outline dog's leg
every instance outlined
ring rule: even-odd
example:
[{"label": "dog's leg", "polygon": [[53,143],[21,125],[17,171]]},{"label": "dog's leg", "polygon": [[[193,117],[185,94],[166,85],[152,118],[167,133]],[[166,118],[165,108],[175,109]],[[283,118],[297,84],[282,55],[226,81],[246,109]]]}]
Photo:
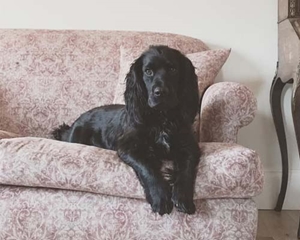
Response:
[{"label": "dog's leg", "polygon": [[153,151],[151,151],[151,146],[147,143],[146,139],[143,139],[142,135],[135,132],[133,132],[124,135],[119,141],[118,144],[118,154],[121,159],[127,164],[133,168],[137,175],[140,182],[144,189],[147,201],[151,204],[152,210],[159,213],[161,215],[165,214],[169,214],[172,210],[173,206],[171,199],[171,188],[167,181],[163,177],[160,171],[161,167],[161,163],[154,155]]},{"label": "dog's leg", "polygon": [[183,133],[178,136],[175,141],[174,146],[172,150],[172,155],[174,160],[174,164],[176,172],[176,176],[173,188],[172,199],[173,202],[178,211],[187,213],[192,215],[195,211],[195,206],[193,201],[194,187],[196,175],[197,167],[199,160],[200,156],[200,152],[198,144],[191,133]]}]

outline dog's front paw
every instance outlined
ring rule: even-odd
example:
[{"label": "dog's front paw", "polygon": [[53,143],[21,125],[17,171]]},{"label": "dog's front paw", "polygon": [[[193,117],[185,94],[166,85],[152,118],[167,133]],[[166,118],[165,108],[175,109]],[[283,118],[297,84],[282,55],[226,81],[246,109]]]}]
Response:
[{"label": "dog's front paw", "polygon": [[146,192],[146,196],[147,200],[150,204],[153,211],[159,213],[160,215],[169,214],[170,214],[173,208],[173,203],[171,199],[172,191],[171,193],[171,188],[169,184],[165,182],[160,182],[158,183],[152,184]]},{"label": "dog's front paw", "polygon": [[179,212],[181,212],[189,214],[194,214],[196,210],[195,205],[193,201],[193,194],[185,190],[187,189],[181,188],[175,185],[173,189],[172,200],[176,208]]}]

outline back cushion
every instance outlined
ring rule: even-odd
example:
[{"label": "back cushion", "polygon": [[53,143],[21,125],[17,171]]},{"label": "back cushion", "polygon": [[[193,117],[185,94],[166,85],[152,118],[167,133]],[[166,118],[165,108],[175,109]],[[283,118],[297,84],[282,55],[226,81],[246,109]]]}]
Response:
[{"label": "back cushion", "polygon": [[165,44],[178,49],[185,53],[203,51],[209,49],[202,41],[188,37],[171,34],[140,32],[96,31],[61,31],[39,30],[0,30],[0,130],[8,131],[27,136],[48,137],[51,130],[63,122],[71,123],[82,113],[94,107],[112,103],[120,69],[120,46],[125,46],[133,49],[145,49],[150,45]]},{"label": "back cushion", "polygon": [[[209,50],[186,54],[193,64],[195,68],[195,72],[198,78],[198,83],[199,97],[201,97],[206,88],[213,84],[216,76],[226,61],[230,53],[231,49],[220,49],[216,50]],[[140,54],[140,51],[133,52],[131,48],[126,49],[122,45],[121,49],[120,64],[120,68],[119,79],[117,84],[114,98],[113,103],[116,104],[124,104],[124,94],[126,86],[126,80],[125,82],[126,75],[131,64]],[[193,125],[193,129],[196,137],[199,141],[200,119],[200,112],[196,117]]]}]

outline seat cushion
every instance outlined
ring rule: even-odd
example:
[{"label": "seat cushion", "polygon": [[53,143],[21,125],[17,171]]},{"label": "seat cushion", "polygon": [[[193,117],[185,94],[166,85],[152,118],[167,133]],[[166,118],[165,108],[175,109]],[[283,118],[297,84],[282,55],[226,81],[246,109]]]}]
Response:
[{"label": "seat cushion", "polygon": [[[22,138],[13,138],[0,140],[0,184],[37,187],[54,188],[83,191],[116,196],[144,199],[144,192],[133,170],[119,159],[116,152],[85,145],[62,142],[54,140],[30,137],[24,137]],[[254,151],[235,144],[217,143],[200,143],[201,159],[198,170],[195,187],[194,199],[217,198],[246,198],[256,196],[261,192],[263,184],[263,177],[262,166],[258,156]]]},{"label": "seat cushion", "polygon": [[0,139],[6,138],[10,138],[21,137],[21,136],[15,133],[10,132],[6,131],[0,130]]}]

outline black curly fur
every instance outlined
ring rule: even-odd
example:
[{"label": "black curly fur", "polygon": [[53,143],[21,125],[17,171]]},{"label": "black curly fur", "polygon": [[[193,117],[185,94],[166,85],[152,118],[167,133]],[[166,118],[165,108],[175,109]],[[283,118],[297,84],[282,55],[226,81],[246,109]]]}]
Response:
[{"label": "black curly fur", "polygon": [[[96,146],[117,151],[119,156],[123,161],[134,169],[140,182],[144,188],[147,201],[151,204],[152,210],[162,215],[171,212],[174,204],[177,210],[190,214],[195,213],[195,206],[193,202],[194,183],[196,174],[196,167],[199,161],[200,154],[198,145],[192,133],[192,124],[196,115],[199,111],[199,101],[197,77],[191,61],[178,51],[166,46],[152,46],[139,57],[132,65],[126,77],[125,105],[111,105],[99,107],[82,114],[70,127],[64,124],[53,131],[54,139]],[[174,169],[173,173],[165,172],[171,179],[172,184],[164,179],[161,171],[162,163],[165,159],[173,161]]]}]

